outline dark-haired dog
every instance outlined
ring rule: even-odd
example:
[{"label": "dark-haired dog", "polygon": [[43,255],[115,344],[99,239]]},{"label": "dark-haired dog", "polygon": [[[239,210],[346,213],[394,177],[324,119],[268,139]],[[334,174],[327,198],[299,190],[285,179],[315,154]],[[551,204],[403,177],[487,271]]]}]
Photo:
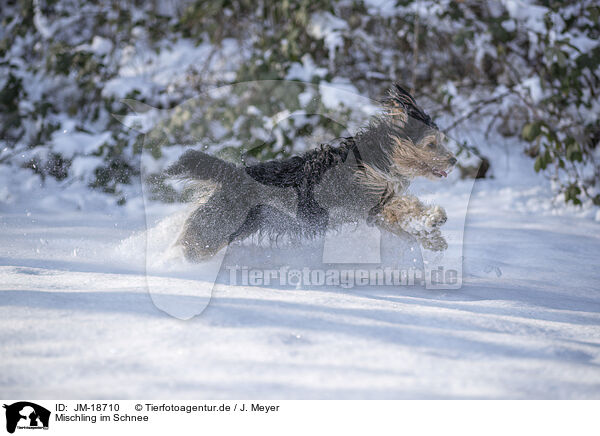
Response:
[{"label": "dark-haired dog", "polygon": [[248,166],[238,166],[196,150],[188,151],[166,171],[168,175],[198,181],[212,187],[210,195],[189,215],[177,242],[183,247],[186,258],[197,261],[212,256],[230,243],[257,234],[278,238],[284,235],[296,240],[321,235],[328,229],[347,223],[356,223],[363,220],[396,234],[409,233],[416,237],[424,247],[433,250],[443,250],[448,247],[438,228],[447,220],[445,211],[439,206],[427,206],[406,192],[411,180],[418,176],[433,179],[445,177],[456,162],[456,157],[443,145],[446,139],[431,119],[416,103],[412,96],[396,84],[382,103],[383,111],[355,136],[346,138],[337,146],[323,145],[302,155],[283,160],[275,160]]}]

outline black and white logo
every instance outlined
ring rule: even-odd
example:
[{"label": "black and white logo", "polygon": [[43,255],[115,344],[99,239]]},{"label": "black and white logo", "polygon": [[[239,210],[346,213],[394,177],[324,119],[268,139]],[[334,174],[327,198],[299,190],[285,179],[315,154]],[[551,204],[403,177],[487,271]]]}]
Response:
[{"label": "black and white logo", "polygon": [[49,421],[51,412],[43,407],[31,402],[22,401],[7,405],[2,406],[6,409],[6,430],[10,433],[14,433],[16,429],[48,429]]}]

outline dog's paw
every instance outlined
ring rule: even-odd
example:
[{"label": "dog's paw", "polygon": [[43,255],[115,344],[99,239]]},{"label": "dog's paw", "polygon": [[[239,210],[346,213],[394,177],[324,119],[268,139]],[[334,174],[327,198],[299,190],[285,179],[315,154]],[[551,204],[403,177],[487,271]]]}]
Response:
[{"label": "dog's paw", "polygon": [[443,236],[442,236],[440,231],[436,229],[432,232],[421,236],[419,240],[423,248],[434,251],[442,251],[447,250],[448,246],[447,242]]},{"label": "dog's paw", "polygon": [[447,215],[445,211],[442,207],[437,205],[429,207],[426,211],[424,215],[425,221],[425,226],[432,229],[437,228],[443,225],[447,220]]},{"label": "dog's paw", "polygon": [[301,287],[302,283],[302,275],[300,271],[296,270],[292,270],[288,272],[287,277],[287,281],[289,285],[294,286],[299,289]]}]

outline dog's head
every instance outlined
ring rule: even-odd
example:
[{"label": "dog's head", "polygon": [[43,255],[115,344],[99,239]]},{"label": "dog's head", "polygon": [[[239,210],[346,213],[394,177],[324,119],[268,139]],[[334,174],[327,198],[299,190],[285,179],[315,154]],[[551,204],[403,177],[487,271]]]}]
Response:
[{"label": "dog's head", "polygon": [[383,101],[384,111],[384,119],[388,127],[388,135],[391,142],[391,161],[395,168],[402,174],[409,178],[424,177],[431,179],[438,179],[447,176],[457,161],[453,153],[446,148],[447,138],[438,128],[429,115],[422,110],[411,95],[400,86],[396,84],[389,92],[387,98]]}]

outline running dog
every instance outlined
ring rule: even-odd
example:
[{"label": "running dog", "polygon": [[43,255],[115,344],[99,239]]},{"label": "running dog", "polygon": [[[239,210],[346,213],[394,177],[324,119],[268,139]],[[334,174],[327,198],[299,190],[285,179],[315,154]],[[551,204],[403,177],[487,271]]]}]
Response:
[{"label": "running dog", "polygon": [[230,243],[258,234],[277,239],[283,235],[292,239],[313,238],[344,223],[357,223],[362,220],[395,234],[412,234],[425,248],[437,251],[445,250],[447,245],[438,228],[447,220],[445,211],[439,206],[428,206],[406,192],[411,180],[417,177],[436,179],[446,177],[458,160],[444,145],[446,138],[408,92],[396,83],[382,102],[383,111],[355,136],[345,138],[337,145],[323,145],[302,155],[245,166],[239,166],[195,150],[186,151],[167,171],[167,176],[196,181],[211,188],[210,194],[191,212],[177,241],[181,245],[188,260],[200,261],[212,256]]}]

